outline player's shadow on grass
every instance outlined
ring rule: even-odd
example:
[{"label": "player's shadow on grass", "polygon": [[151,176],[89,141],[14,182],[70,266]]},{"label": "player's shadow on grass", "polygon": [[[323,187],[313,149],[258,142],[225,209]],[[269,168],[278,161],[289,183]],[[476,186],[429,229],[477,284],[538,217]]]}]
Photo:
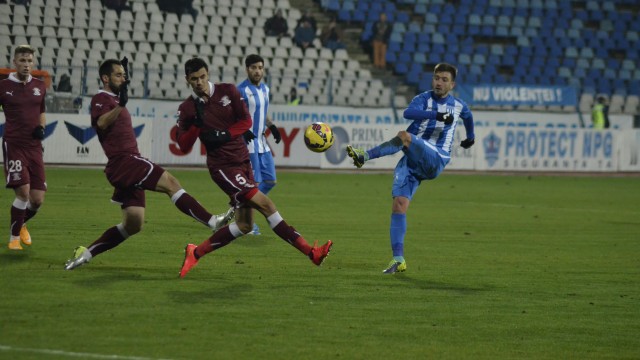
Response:
[{"label": "player's shadow on grass", "polygon": [[199,288],[198,290],[190,291],[167,291],[167,296],[173,301],[180,304],[200,304],[210,302],[236,300],[246,297],[246,294],[252,292],[254,287],[248,284],[226,284],[228,285],[205,288]]},{"label": "player's shadow on grass", "polygon": [[274,238],[274,236],[270,229],[268,229],[269,234],[255,235],[246,235],[239,238],[235,240],[232,244],[235,246],[240,246],[250,248],[257,248],[266,246],[272,244],[277,240],[282,240]]},{"label": "player's shadow on grass", "polygon": [[79,268],[71,271],[85,273],[82,278],[73,281],[76,285],[87,288],[99,288],[122,282],[130,282],[134,284],[141,281],[154,281],[163,282],[174,279],[177,277],[162,271],[157,268],[123,267],[106,266],[92,267],[87,266],[84,268]]},{"label": "player's shadow on grass", "polygon": [[392,276],[399,281],[404,282],[418,289],[429,291],[437,290],[442,291],[448,291],[466,294],[471,294],[483,291],[489,291],[493,289],[492,287],[487,285],[470,287],[465,285],[455,284],[418,279],[402,274],[393,274]]},{"label": "player's shadow on grass", "polygon": [[32,258],[28,252],[24,251],[13,251],[9,253],[0,253],[0,263],[5,264],[16,264],[31,260]]}]

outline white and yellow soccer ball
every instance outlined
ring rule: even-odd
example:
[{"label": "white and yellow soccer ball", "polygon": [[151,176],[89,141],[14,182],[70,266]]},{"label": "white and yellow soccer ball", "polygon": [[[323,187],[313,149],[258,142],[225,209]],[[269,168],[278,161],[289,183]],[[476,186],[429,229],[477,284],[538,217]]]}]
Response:
[{"label": "white and yellow soccer ball", "polygon": [[334,142],[334,138],[333,133],[329,125],[325,123],[319,122],[315,122],[307,127],[304,134],[304,138],[305,144],[310,151],[317,152],[323,152],[327,150],[332,146]]}]

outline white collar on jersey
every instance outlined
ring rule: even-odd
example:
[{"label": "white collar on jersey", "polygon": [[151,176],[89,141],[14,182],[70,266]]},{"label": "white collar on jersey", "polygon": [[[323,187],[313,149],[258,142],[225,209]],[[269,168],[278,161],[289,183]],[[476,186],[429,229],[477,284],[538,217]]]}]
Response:
[{"label": "white collar on jersey", "polygon": [[[215,88],[213,83],[209,81],[208,83],[209,85],[209,98],[213,97],[214,89]],[[195,99],[195,100],[199,100],[200,98],[199,96],[195,94],[196,93],[192,91],[191,97]]]},{"label": "white collar on jersey", "polygon": [[[13,72],[9,74],[8,79],[15,82],[20,83],[24,82],[20,80],[17,77],[17,72]],[[31,81],[33,77],[31,76],[33,75],[29,75],[26,82],[24,83],[27,83]]]},{"label": "white collar on jersey", "polygon": [[110,95],[116,97],[114,96],[118,96],[118,95],[111,92],[107,91],[103,89],[101,89],[97,92],[100,93],[106,93]]}]

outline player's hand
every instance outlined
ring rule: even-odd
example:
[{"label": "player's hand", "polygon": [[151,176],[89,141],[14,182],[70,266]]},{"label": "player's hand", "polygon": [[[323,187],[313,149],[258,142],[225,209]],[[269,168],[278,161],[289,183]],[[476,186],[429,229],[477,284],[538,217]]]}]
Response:
[{"label": "player's hand", "polygon": [[195,106],[196,110],[196,116],[194,120],[193,125],[199,128],[202,127],[204,120],[204,109],[205,101],[201,99],[197,99],[196,102]]},{"label": "player's hand", "polygon": [[212,150],[221,146],[227,142],[231,140],[231,135],[228,130],[214,130],[216,129],[201,133],[200,138],[203,143],[204,143],[207,150]]},{"label": "player's hand", "polygon": [[121,61],[121,65],[123,66],[125,74],[125,79],[128,80],[129,80],[129,74],[128,63],[128,59],[125,55]]},{"label": "player's hand", "polygon": [[278,144],[282,139],[281,133],[280,132],[277,126],[272,124],[269,128],[275,140],[276,144]]},{"label": "player's hand", "polygon": [[43,126],[39,125],[33,130],[32,135],[32,137],[35,139],[39,140],[43,140],[45,135],[45,130]]},{"label": "player's hand", "polygon": [[119,93],[119,102],[118,106],[125,107],[128,101],[128,85],[129,81],[126,81],[121,85]]},{"label": "player's hand", "polygon": [[245,141],[247,144],[252,141],[252,140],[256,138],[255,134],[250,130],[247,130],[244,134],[243,132],[243,137]]},{"label": "player's hand", "polygon": [[443,122],[446,124],[444,125],[449,125],[453,123],[454,118],[453,114],[451,114],[447,112],[438,112],[436,115],[436,120],[439,121]]},{"label": "player's hand", "polygon": [[464,149],[468,149],[472,146],[474,145],[475,141],[474,139],[466,139],[462,141],[461,140],[460,146],[464,148]]}]

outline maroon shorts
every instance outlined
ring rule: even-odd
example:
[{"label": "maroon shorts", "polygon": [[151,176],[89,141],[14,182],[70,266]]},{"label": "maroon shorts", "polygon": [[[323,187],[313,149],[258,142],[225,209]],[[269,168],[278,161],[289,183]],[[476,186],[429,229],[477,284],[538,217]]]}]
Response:
[{"label": "maroon shorts", "polygon": [[144,157],[136,155],[122,155],[110,159],[104,171],[108,180],[115,189],[111,200],[120,204],[123,209],[130,206],[136,206],[145,207],[145,195],[144,190],[151,190],[155,191],[157,183],[165,170]]},{"label": "maroon shorts", "polygon": [[252,167],[250,162],[248,161],[238,166],[217,168],[209,168],[210,175],[212,179],[230,198],[230,205],[237,206],[253,196],[258,189],[254,180]]},{"label": "maroon shorts", "polygon": [[46,191],[45,169],[44,165],[42,148],[27,148],[17,145],[8,143],[3,139],[4,171],[7,188],[16,188],[26,184],[30,184],[30,189]]}]

